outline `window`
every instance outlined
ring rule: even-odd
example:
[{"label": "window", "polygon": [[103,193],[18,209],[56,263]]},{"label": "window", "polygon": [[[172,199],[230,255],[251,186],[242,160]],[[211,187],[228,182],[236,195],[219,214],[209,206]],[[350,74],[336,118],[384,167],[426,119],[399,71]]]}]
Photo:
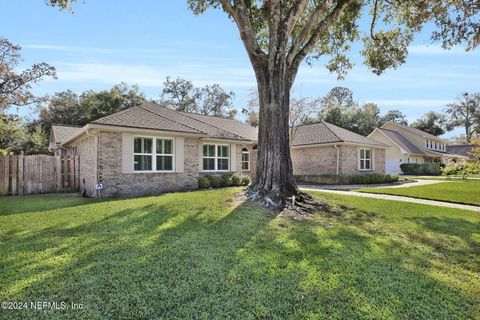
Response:
[{"label": "window", "polygon": [[152,150],[153,138],[134,138],[134,171],[152,171]]},{"label": "window", "polygon": [[167,139],[156,139],[156,171],[173,171],[173,140]]},{"label": "window", "polygon": [[134,171],[173,171],[174,161],[174,143],[173,139],[160,139],[140,137],[134,137]]},{"label": "window", "polygon": [[249,171],[250,166],[250,162],[249,151],[247,147],[243,147],[242,150],[242,171]]},{"label": "window", "polygon": [[362,171],[371,170],[372,166],[371,167],[372,157],[372,150],[370,149],[359,149],[359,170],[364,170]]},{"label": "window", "polygon": [[202,167],[204,171],[228,171],[229,169],[230,158],[229,153],[229,145],[224,145],[204,144],[203,147],[203,167]]}]

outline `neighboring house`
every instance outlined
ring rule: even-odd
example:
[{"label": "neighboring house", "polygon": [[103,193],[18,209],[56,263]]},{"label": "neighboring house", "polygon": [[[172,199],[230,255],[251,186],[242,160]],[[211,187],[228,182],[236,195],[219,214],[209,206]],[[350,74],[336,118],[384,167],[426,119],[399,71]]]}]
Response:
[{"label": "neighboring house", "polygon": [[460,144],[458,145],[447,145],[447,153],[455,154],[460,155],[466,157],[470,160],[474,160],[474,157],[472,153],[474,148],[474,145],[468,144]]},{"label": "neighboring house", "polygon": [[53,125],[50,135],[49,144],[49,149],[54,152],[55,155],[66,155],[68,150],[62,147],[62,145],[66,140],[69,136],[72,136],[77,133],[83,128],[79,127],[71,126],[57,125]]},{"label": "neighboring house", "polygon": [[358,175],[375,172],[385,174],[385,151],[388,147],[386,144],[360,135],[334,125],[324,122],[319,122],[297,127],[295,134],[292,140],[291,154],[294,174],[300,180],[307,182],[317,181],[314,176],[329,175],[343,176],[350,175]]},{"label": "neighboring house", "polygon": [[147,103],[141,106],[130,108],[94,121],[80,128],[53,126],[50,144],[55,151],[80,156],[80,181],[81,191],[85,190],[88,196],[98,195],[95,187],[97,183],[103,184],[102,197],[123,196],[137,196],[183,190],[190,190],[198,188],[198,177],[203,174],[212,173],[239,172],[249,175],[253,175],[257,129],[235,120],[179,112],[151,103]]},{"label": "neighboring house", "polygon": [[374,130],[368,137],[374,139],[390,146],[386,153],[386,174],[396,173],[395,174],[401,173],[400,166],[403,163],[428,163],[435,162],[447,164],[465,159],[467,157],[447,151],[447,141],[418,129],[396,123],[388,122],[381,127]]}]

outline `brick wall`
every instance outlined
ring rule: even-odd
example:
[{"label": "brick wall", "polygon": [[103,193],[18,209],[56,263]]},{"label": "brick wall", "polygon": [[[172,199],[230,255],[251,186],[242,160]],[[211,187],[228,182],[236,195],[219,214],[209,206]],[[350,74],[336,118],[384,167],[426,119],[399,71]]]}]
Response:
[{"label": "brick wall", "polygon": [[[336,171],[337,151],[333,145],[327,146],[319,146],[308,148],[296,148],[291,151],[294,175],[335,175]],[[340,157],[339,172],[340,175],[353,175],[364,174],[374,172],[381,173],[385,173],[385,150],[381,149],[374,149],[375,170],[371,171],[358,171],[358,147],[354,146],[339,146],[339,159]]]},{"label": "brick wall", "polygon": [[[95,196],[95,185],[97,181],[97,174],[96,141],[96,136],[88,136],[76,143],[76,154],[80,155],[79,159],[80,165],[79,172],[80,170],[80,192],[86,191],[87,196]],[[73,148],[69,148],[67,153],[71,154]]]},{"label": "brick wall", "polygon": [[102,197],[125,197],[151,195],[178,191],[193,190],[198,188],[198,139],[193,139],[185,138],[184,145],[184,172],[177,172],[167,173],[163,172],[141,173],[122,173],[122,137],[121,133],[106,132],[100,132],[99,137],[98,150],[99,182],[103,183]]},{"label": "brick wall", "polygon": [[295,148],[291,150],[291,155],[294,175],[309,175],[332,174],[336,174],[336,149],[332,146],[325,146],[323,147],[299,148]]}]

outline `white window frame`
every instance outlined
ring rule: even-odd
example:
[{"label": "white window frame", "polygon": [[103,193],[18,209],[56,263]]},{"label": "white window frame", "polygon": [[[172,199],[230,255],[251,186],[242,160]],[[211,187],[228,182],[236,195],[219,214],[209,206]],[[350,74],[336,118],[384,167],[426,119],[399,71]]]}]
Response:
[{"label": "white window frame", "polygon": [[[371,148],[359,148],[358,151],[358,170],[361,171],[372,171],[373,169],[373,149]],[[362,158],[361,155],[363,149],[364,153],[365,156],[367,150],[370,151],[370,158]],[[361,169],[361,161],[363,160],[365,164],[365,168],[363,169]],[[369,162],[369,167],[367,170],[366,165],[366,160],[370,161]]]},{"label": "white window frame", "polygon": [[[245,146],[241,148],[241,171],[250,171],[250,153],[249,149]],[[243,156],[245,153],[248,157],[248,160],[246,161],[243,160]],[[247,165],[247,169],[245,169],[244,170],[243,165],[245,162]],[[246,149],[246,151],[243,150]]]},{"label": "white window frame", "polygon": [[[154,151],[155,151],[154,156],[154,163],[152,163],[152,170],[153,168],[155,172],[174,172],[175,170],[175,140],[171,138],[155,138],[155,142]],[[157,157],[160,156],[171,156],[172,158],[172,169],[170,170],[159,170],[156,168],[157,164]],[[168,140],[172,142],[172,152],[171,154],[159,153],[156,152],[157,142],[158,140],[163,141],[163,148],[164,146],[164,141]]]},{"label": "white window frame", "polygon": [[[175,139],[171,137],[166,137],[144,136],[133,136],[133,143],[135,143],[135,139],[139,138],[146,139],[152,139],[152,153],[137,153],[133,152],[133,173],[156,173],[154,172],[163,173],[168,173],[175,172]],[[151,156],[152,166],[152,170],[135,170],[135,155],[142,155]],[[157,156],[172,156],[172,170],[157,170],[156,166]],[[156,149],[157,144],[157,140],[168,140],[172,141],[172,154],[157,154]],[[133,151],[135,148],[133,146]]]},{"label": "white window frame", "polygon": [[[231,163],[230,159],[231,153],[231,146],[228,144],[205,143],[204,143],[202,146],[201,154],[202,156],[201,160],[202,162],[201,164],[202,172],[229,172],[230,170]],[[212,170],[205,170],[203,166],[203,161],[205,158],[208,159],[214,159],[214,169]],[[204,156],[203,152],[204,146],[215,146],[215,152],[214,156]],[[218,160],[220,159],[227,159],[228,161],[228,168],[225,170],[219,170],[218,167]],[[227,147],[228,149],[228,156],[226,157],[220,157],[218,151],[218,147]]]}]

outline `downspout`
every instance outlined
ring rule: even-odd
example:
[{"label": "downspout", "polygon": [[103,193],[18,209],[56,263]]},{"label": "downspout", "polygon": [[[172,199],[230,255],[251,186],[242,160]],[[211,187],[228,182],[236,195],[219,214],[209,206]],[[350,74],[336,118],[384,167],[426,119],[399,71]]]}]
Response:
[{"label": "downspout", "polygon": [[337,145],[335,143],[334,147],[336,150],[336,174],[338,177],[339,173],[339,159],[340,153],[339,153],[340,151]]}]

